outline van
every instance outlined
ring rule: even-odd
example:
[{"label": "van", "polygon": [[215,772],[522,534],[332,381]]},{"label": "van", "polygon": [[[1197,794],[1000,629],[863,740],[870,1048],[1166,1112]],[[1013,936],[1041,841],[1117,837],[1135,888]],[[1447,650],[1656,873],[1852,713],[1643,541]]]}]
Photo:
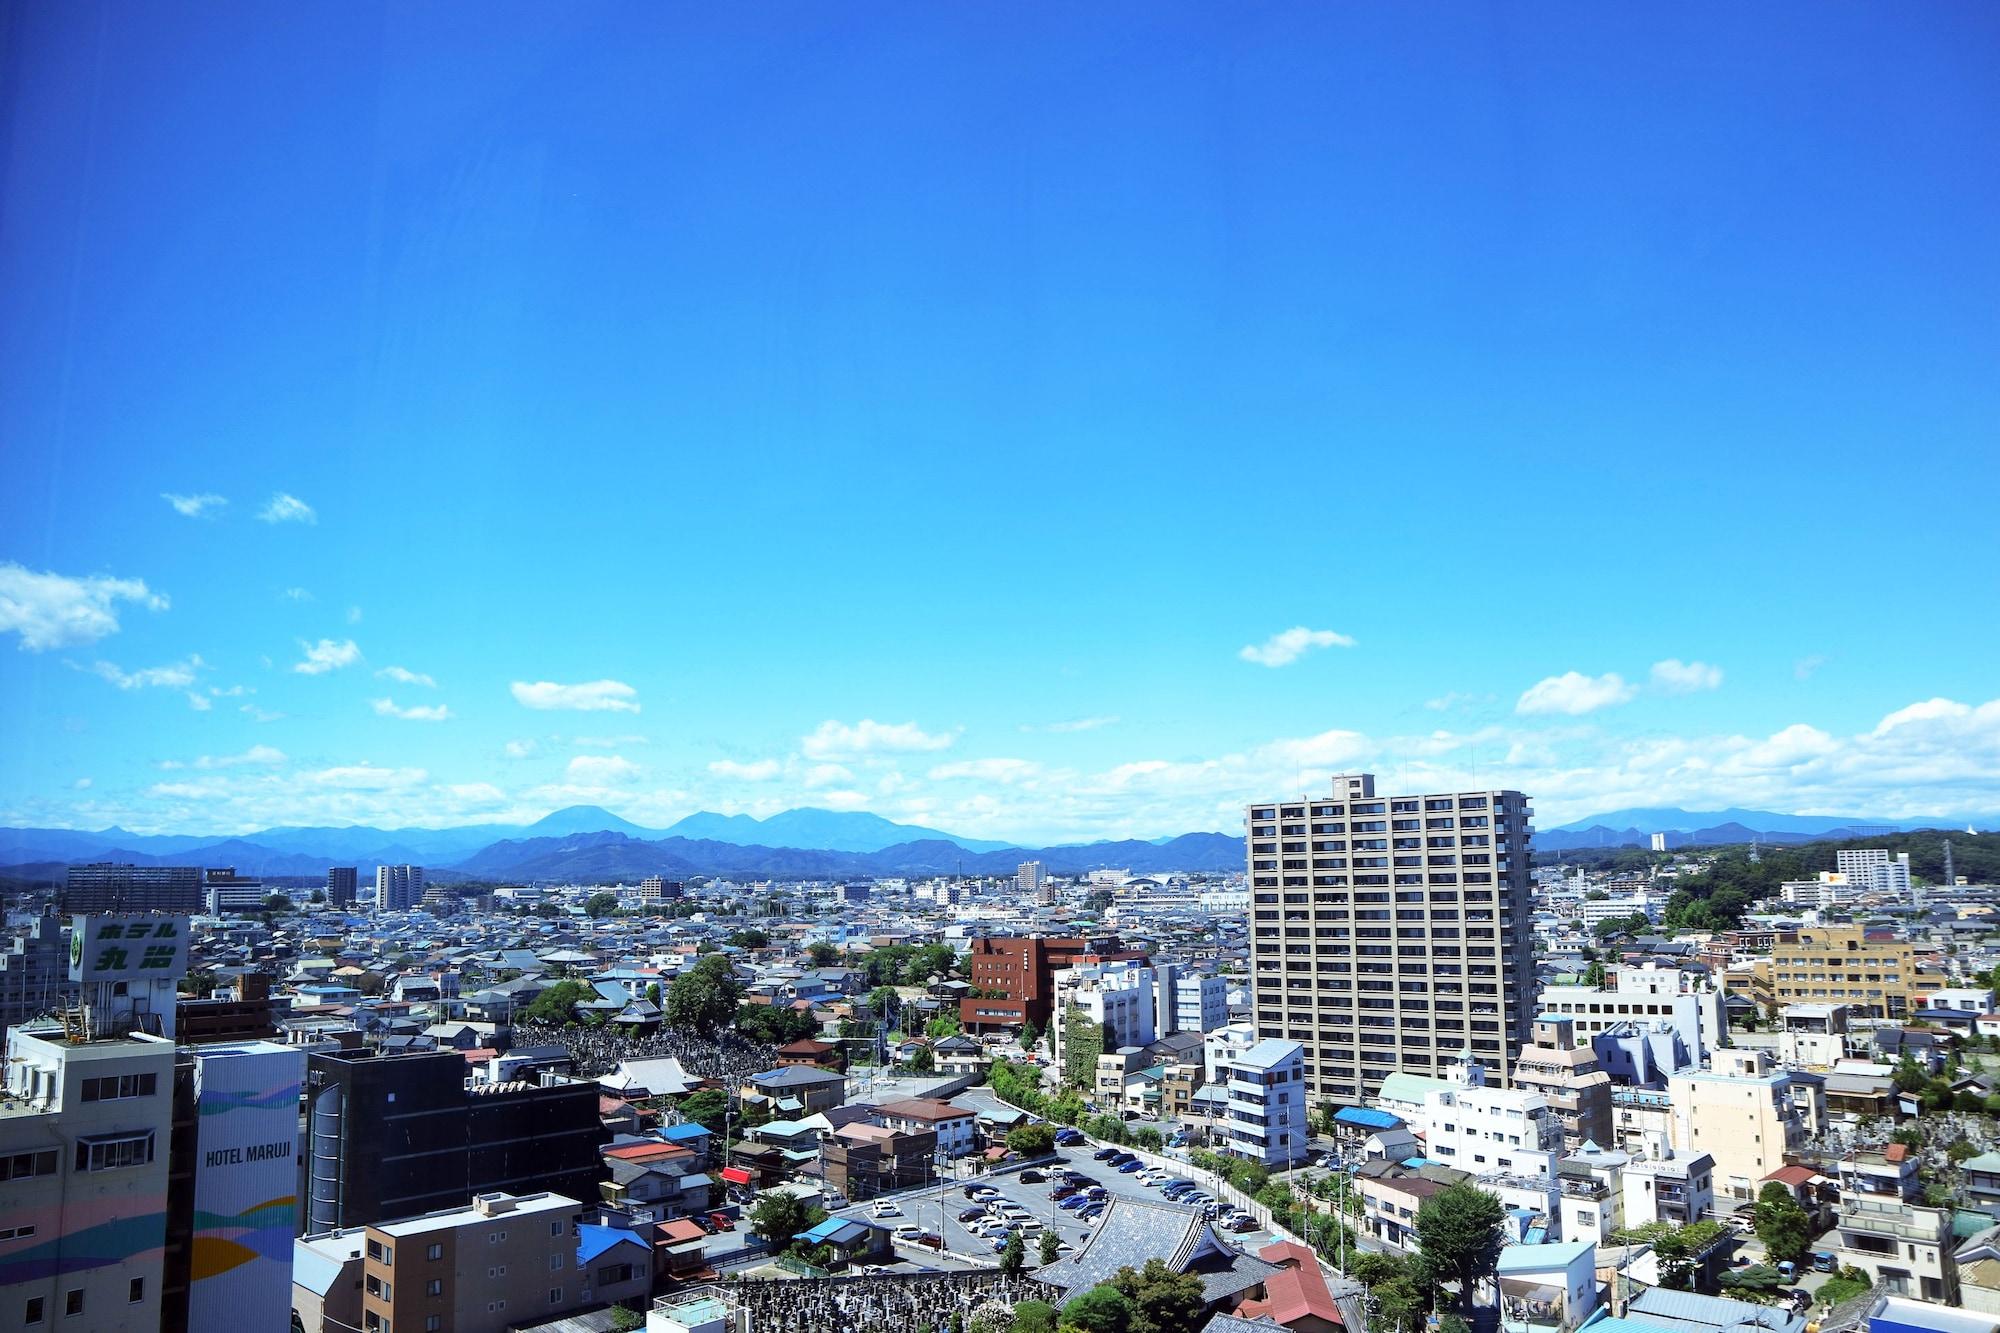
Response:
[{"label": "van", "polygon": [[1818,1272],[1830,1274],[1838,1272],[1838,1263],[1836,1257],[1833,1253],[1825,1251],[1812,1253],[1813,1269]]}]

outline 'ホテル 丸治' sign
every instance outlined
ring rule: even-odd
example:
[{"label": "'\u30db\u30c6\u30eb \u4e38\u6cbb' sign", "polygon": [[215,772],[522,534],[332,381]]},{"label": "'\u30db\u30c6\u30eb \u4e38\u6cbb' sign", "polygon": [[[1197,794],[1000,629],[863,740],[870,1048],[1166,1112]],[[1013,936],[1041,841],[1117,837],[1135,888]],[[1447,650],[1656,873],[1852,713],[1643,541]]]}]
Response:
[{"label": "'\u30db\u30c6\u30eb \u4e38\u6cbb' sign", "polygon": [[224,1166],[237,1165],[289,1158],[293,1155],[294,1143],[290,1140],[221,1148],[204,1153],[204,1167],[211,1169]]},{"label": "'\u30db\u30c6\u30eb \u4e38\u6cbb' sign", "polygon": [[73,919],[70,952],[70,980],[82,982],[107,982],[154,977],[175,980],[186,973],[188,950],[188,922],[186,917],[132,914],[113,916],[78,916]]}]

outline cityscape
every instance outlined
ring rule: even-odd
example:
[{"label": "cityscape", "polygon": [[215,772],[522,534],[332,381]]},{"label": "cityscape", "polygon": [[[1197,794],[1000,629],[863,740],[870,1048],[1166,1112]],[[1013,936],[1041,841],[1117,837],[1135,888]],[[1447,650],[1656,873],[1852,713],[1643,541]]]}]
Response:
[{"label": "cityscape", "polygon": [[0,1333],[2000,1333],[2000,532],[1990,513],[2000,474],[2000,13],[1977,6],[1400,6],[545,6],[24,0],[0,24],[0,1051]]}]

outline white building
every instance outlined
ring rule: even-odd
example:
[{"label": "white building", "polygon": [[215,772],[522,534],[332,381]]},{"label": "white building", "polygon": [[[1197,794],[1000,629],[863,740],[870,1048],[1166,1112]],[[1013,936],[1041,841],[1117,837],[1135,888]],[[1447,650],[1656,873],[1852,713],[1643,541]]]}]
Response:
[{"label": "white building", "polygon": [[1602,921],[1614,918],[1627,918],[1636,915],[1645,917],[1649,921],[1658,921],[1664,902],[1655,895],[1641,893],[1626,897],[1608,897],[1595,901],[1587,899],[1580,905],[1579,915],[1586,925],[1593,927]]},{"label": "white building", "polygon": [[1860,849],[1836,851],[1836,870],[1860,892],[1891,894],[1907,898],[1911,890],[1910,858],[1908,853],[1898,853],[1893,856],[1885,849]]},{"label": "white building", "polygon": [[1479,1175],[1502,1175],[1553,1180],[1564,1141],[1562,1121],[1540,1093],[1486,1087],[1484,1067],[1463,1060],[1452,1069],[1451,1085],[1426,1096],[1426,1156],[1443,1164]]},{"label": "white building", "polygon": [[1223,1151],[1274,1168],[1290,1166],[1304,1159],[1306,1152],[1308,1099],[1302,1043],[1269,1038],[1258,1042],[1222,1067],[1227,1096],[1225,1119],[1220,1127]]},{"label": "white building", "polygon": [[1062,1067],[1071,1009],[1081,1010],[1085,1017],[1103,1028],[1103,1050],[1112,1051],[1121,1047],[1150,1045],[1156,1039],[1154,971],[1151,967],[1127,964],[1076,966],[1055,973],[1051,1033],[1057,1067]]},{"label": "white building", "polygon": [[1015,881],[1019,901],[1022,905],[1053,906],[1055,901],[1054,885],[1043,863],[1037,860],[1022,863],[1018,866]]},{"label": "white building", "polygon": [[1621,1175],[1623,1225],[1631,1229],[1658,1221],[1680,1226],[1707,1219],[1715,1207],[1714,1179],[1715,1159],[1707,1152],[1677,1153],[1659,1146],[1661,1154],[1627,1162]]},{"label": "white building", "polygon": [[5,1095],[0,1101],[0,1281],[0,1327],[33,1329],[124,1330],[153,1333],[160,1328],[175,1053],[173,1041],[143,1034],[70,1042],[59,1028],[15,1028],[8,1033]]},{"label": "white building", "polygon": [[1645,966],[1611,968],[1605,987],[1575,985],[1543,987],[1537,1012],[1543,1015],[1572,1016],[1580,1041],[1622,1023],[1662,1020],[1673,1024],[1697,1064],[1728,1043],[1722,991],[1711,983],[1674,967]]},{"label": "white building", "polygon": [[1258,1042],[1254,1023],[1247,1022],[1227,1025],[1204,1034],[1203,1050],[1204,1082],[1211,1084],[1220,1083],[1223,1068]]},{"label": "white building", "polygon": [[1828,909],[1838,906],[1852,899],[1857,891],[1844,874],[1836,872],[1822,872],[1813,879],[1782,882],[1779,893],[1783,902],[1789,905]]},{"label": "white building", "polygon": [[1228,984],[1225,978],[1213,975],[1199,976],[1180,975],[1174,979],[1172,998],[1172,1025],[1165,1032],[1193,1032],[1208,1033],[1226,1025],[1229,1019]]},{"label": "white building", "polygon": [[412,909],[422,900],[425,889],[425,872],[422,866],[402,865],[394,866],[384,865],[376,869],[376,911],[399,911]]}]

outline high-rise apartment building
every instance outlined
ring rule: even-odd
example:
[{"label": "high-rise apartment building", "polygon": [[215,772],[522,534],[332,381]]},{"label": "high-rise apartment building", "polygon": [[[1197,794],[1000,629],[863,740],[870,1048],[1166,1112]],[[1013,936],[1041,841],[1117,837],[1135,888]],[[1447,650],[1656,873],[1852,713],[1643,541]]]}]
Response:
[{"label": "high-rise apartment building", "polygon": [[68,866],[60,903],[63,914],[99,914],[129,912],[198,913],[204,909],[203,873],[200,867],[144,866],[110,863]]},{"label": "high-rise apartment building", "polygon": [[357,867],[330,867],[327,872],[325,891],[327,905],[335,907],[353,906],[357,896]]},{"label": "high-rise apartment building", "polygon": [[1893,855],[1885,849],[1850,849],[1836,851],[1836,870],[1856,892],[1891,894],[1907,898],[1911,890],[1910,856],[1907,852]]},{"label": "high-rise apartment building", "polygon": [[1516,1050],[1528,1039],[1533,985],[1529,907],[1530,809],[1523,793],[1502,790],[1378,797],[1373,774],[1334,777],[1331,797],[1256,803],[1247,808],[1252,911],[1255,1020],[1259,1036],[1300,1041],[1314,1098],[1354,1104],[1378,1092],[1385,1076],[1398,1071],[1438,1078],[1467,1051],[1507,1083]]},{"label": "high-rise apartment building", "polygon": [[422,901],[425,891],[425,873],[423,867],[408,865],[382,865],[376,869],[376,911],[408,911]]},{"label": "high-rise apartment building", "polygon": [[1037,860],[1022,863],[1017,867],[1016,886],[1020,902],[1024,905],[1051,906],[1055,901],[1054,885],[1043,863]]},{"label": "high-rise apartment building", "polygon": [[1218,1133],[1221,1151],[1276,1169],[1298,1164],[1306,1155],[1308,1096],[1302,1046],[1298,1042],[1266,1039],[1231,1059],[1220,1071],[1227,1096],[1227,1109]]},{"label": "high-rise apartment building", "polygon": [[677,880],[669,880],[657,875],[643,879],[640,886],[640,893],[642,904],[655,905],[680,898],[684,890],[684,882]]}]

